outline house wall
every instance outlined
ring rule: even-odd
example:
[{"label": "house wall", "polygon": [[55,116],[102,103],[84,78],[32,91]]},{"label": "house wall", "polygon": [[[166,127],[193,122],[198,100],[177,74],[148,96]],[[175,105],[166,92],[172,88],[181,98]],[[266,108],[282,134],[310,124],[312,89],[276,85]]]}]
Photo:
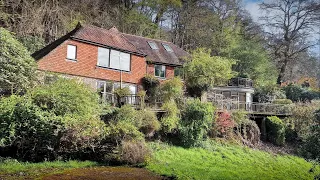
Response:
[{"label": "house wall", "polygon": [[[174,67],[172,66],[166,66],[166,78],[164,79],[169,79],[174,77]],[[147,73],[153,75],[153,77],[155,73],[154,64],[148,64],[147,67]]]},{"label": "house wall", "polygon": [[[94,79],[105,80],[120,81],[120,71],[111,69],[103,68],[97,66],[98,50],[98,46],[88,44],[72,40],[67,40],[38,61],[38,69],[44,71],[48,71],[61,73],[71,75],[85,77],[84,79]],[[145,76],[146,72],[146,62],[144,57],[137,56],[135,55],[131,55],[131,72],[122,72],[122,76],[123,82],[125,82],[137,84],[141,84],[141,79]],[[77,61],[67,60],[67,44],[76,45],[77,47]],[[90,85],[96,84],[95,80],[90,81]]]}]

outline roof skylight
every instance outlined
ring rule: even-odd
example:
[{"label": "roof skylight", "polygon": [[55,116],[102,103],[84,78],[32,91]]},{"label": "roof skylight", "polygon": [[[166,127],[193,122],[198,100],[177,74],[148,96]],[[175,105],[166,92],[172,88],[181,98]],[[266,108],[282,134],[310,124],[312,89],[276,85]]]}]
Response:
[{"label": "roof skylight", "polygon": [[163,47],[167,50],[165,51],[172,52],[173,52],[172,48],[167,44],[162,43]]},{"label": "roof skylight", "polygon": [[152,41],[148,41],[149,46],[153,49],[159,49],[156,43]]}]

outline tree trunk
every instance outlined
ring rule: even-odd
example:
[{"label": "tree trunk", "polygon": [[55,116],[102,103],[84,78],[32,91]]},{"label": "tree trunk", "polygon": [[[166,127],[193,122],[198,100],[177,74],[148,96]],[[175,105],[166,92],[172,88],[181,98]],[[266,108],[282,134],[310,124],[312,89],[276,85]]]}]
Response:
[{"label": "tree trunk", "polygon": [[281,85],[281,81],[282,82],[284,78],[285,72],[287,66],[288,60],[286,59],[284,63],[281,67],[277,80],[277,84]]}]

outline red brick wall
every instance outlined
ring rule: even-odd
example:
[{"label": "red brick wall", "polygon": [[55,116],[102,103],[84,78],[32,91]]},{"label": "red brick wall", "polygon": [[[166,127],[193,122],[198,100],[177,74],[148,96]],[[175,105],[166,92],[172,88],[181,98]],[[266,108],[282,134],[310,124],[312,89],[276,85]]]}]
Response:
[{"label": "red brick wall", "polygon": [[[97,63],[98,47],[93,45],[71,40],[67,40],[40,60],[38,60],[38,69],[40,70],[49,71],[67,74],[107,80],[120,81],[120,71],[97,67]],[[131,83],[140,84],[141,78],[145,77],[146,71],[146,62],[144,57],[137,56],[135,55],[131,55],[131,72],[122,72],[123,81]],[[77,61],[66,60],[67,52],[67,44],[77,45]]]},{"label": "red brick wall", "polygon": [[[174,77],[174,67],[170,66],[166,66],[166,79],[169,79]],[[154,77],[154,70],[155,72],[154,65],[155,64],[148,64],[147,67],[147,73],[153,75]]]}]

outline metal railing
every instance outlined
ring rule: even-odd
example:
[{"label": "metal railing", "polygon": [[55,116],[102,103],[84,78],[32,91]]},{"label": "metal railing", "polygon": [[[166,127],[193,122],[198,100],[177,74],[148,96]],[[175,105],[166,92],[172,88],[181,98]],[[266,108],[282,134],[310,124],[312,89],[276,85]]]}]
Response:
[{"label": "metal railing", "polygon": [[143,97],[139,96],[135,94],[131,94],[124,96],[121,97],[116,95],[117,94],[106,92],[102,92],[101,95],[101,101],[104,103],[109,103],[116,106],[121,106],[127,104],[131,105],[137,108],[141,108],[142,105],[143,107],[144,101]]},{"label": "metal railing", "polygon": [[228,86],[244,87],[248,87],[252,88],[253,86],[253,81],[251,79],[247,78],[243,78],[237,77],[238,78],[233,78],[228,81]]},{"label": "metal railing", "polygon": [[249,102],[251,103],[243,102],[226,100],[223,100],[219,101],[215,101],[213,102],[217,107],[220,110],[226,110],[230,111],[237,110],[242,110],[247,111],[252,114],[256,114],[273,115],[291,115],[292,111],[293,105],[287,104],[279,104],[265,103],[261,103]]}]

